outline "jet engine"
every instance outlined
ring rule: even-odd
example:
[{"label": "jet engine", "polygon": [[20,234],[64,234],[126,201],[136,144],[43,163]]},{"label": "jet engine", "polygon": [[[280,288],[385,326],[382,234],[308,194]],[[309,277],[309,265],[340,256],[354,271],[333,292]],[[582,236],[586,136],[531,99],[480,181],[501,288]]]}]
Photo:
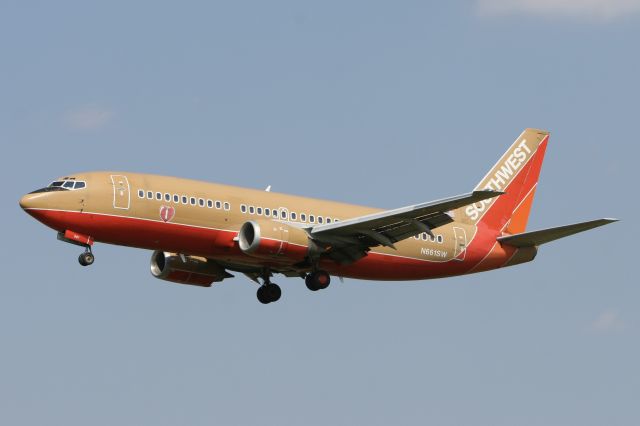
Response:
[{"label": "jet engine", "polygon": [[224,278],[231,277],[222,266],[214,262],[203,257],[193,256],[180,256],[179,254],[160,251],[154,251],[151,258],[151,274],[156,278],[176,283],[192,285],[204,287],[210,287],[212,283],[222,281]]},{"label": "jet engine", "polygon": [[304,230],[275,221],[249,221],[244,223],[241,228],[238,237],[239,246],[242,251],[249,256],[266,259],[282,259],[292,263],[296,263],[302,261],[308,256],[310,252],[317,249],[315,244]]}]

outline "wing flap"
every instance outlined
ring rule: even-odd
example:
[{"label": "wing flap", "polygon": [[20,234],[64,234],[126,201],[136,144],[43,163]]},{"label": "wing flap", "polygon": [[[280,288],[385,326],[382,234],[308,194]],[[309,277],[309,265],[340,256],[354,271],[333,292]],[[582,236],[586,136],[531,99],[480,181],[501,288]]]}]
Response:
[{"label": "wing flap", "polygon": [[595,220],[568,225],[523,233],[496,238],[501,243],[516,247],[528,247],[537,246],[578,233],[602,226],[618,221],[617,219],[604,218]]}]

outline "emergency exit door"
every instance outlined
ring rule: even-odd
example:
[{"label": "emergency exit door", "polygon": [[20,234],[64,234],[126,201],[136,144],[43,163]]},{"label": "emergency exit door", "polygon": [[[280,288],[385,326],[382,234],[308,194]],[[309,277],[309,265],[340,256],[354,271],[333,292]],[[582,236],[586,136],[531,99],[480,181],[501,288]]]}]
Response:
[{"label": "emergency exit door", "polygon": [[466,232],[464,228],[457,227],[453,227],[455,241],[454,254],[454,259],[462,262],[465,258],[467,245],[467,239]]}]

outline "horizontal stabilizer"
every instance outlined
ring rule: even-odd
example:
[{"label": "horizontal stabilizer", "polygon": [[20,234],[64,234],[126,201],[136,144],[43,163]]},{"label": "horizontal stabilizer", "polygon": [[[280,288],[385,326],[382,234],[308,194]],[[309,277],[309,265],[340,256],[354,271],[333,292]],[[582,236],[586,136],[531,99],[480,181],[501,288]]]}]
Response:
[{"label": "horizontal stabilizer", "polygon": [[616,222],[617,219],[604,218],[596,220],[568,225],[541,230],[528,232],[496,238],[501,243],[516,247],[529,247],[536,246],[575,234],[611,223]]}]

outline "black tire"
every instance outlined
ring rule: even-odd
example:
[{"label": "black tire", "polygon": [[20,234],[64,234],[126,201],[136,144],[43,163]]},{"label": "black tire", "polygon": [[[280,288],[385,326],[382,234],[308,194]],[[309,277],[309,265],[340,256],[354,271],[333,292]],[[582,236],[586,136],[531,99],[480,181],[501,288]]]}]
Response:
[{"label": "black tire", "polygon": [[306,287],[311,291],[317,291],[320,289],[316,287],[312,273],[306,275],[305,280]]},{"label": "black tire", "polygon": [[259,302],[263,304],[267,304],[271,302],[268,292],[266,290],[266,286],[260,286],[257,291],[257,298]]},{"label": "black tire", "polygon": [[281,296],[282,292],[280,287],[276,284],[272,283],[266,285],[266,294],[267,294],[270,301],[271,302],[275,302],[279,300]]},{"label": "black tire", "polygon": [[319,270],[314,273],[314,279],[315,285],[318,289],[322,290],[327,288],[330,285],[331,279],[330,275],[325,271]]},{"label": "black tire", "polygon": [[94,257],[92,253],[88,252],[84,252],[79,255],[78,260],[81,266],[88,266],[94,263],[95,258]]}]

